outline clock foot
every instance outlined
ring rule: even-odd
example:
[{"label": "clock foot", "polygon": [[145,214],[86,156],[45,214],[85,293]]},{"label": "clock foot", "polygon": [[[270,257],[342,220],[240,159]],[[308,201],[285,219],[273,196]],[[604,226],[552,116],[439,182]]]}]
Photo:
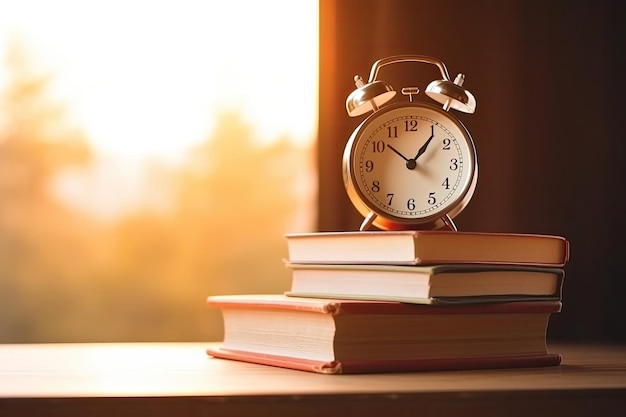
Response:
[{"label": "clock foot", "polygon": [[453,231],[458,231],[458,229],[457,227],[450,216],[447,213],[446,215],[441,218],[441,219],[448,228]]},{"label": "clock foot", "polygon": [[376,218],[377,216],[374,212],[370,212],[365,218],[361,225],[359,229],[359,231],[364,231],[368,229],[372,224]]}]

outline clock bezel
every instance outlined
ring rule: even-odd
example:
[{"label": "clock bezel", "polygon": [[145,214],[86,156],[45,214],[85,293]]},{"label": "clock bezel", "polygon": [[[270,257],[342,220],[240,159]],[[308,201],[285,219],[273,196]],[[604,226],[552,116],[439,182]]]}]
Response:
[{"label": "clock bezel", "polygon": [[[360,214],[367,218],[374,213],[372,225],[383,230],[407,230],[436,229],[451,225],[445,221],[446,215],[450,220],[455,217],[467,206],[473,195],[477,184],[478,172],[478,166],[477,155],[474,142],[469,132],[463,123],[453,115],[439,107],[420,102],[399,102],[394,104],[390,104],[368,116],[364,121],[360,123],[350,136],[345,148],[342,161],[344,185],[350,200]],[[365,195],[358,185],[358,159],[355,153],[355,145],[370,124],[378,121],[377,126],[385,122],[379,120],[392,111],[405,108],[415,108],[433,111],[437,113],[459,129],[462,134],[461,140],[465,140],[469,151],[469,161],[466,165],[469,172],[469,180],[455,199],[444,208],[426,216],[411,218],[399,217],[382,210]]]}]

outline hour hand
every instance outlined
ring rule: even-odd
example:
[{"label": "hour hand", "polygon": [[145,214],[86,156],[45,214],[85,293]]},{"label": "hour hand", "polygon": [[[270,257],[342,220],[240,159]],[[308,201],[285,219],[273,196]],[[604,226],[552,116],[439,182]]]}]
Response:
[{"label": "hour hand", "polygon": [[410,159],[406,157],[392,146],[393,145],[387,145],[390,149],[406,161],[406,165],[407,169],[411,170],[415,169],[416,165],[416,163],[415,159]]},{"label": "hour hand", "polygon": [[388,149],[389,148],[398,155],[406,161],[408,162],[410,160],[406,157],[392,146],[393,145],[387,145]]}]

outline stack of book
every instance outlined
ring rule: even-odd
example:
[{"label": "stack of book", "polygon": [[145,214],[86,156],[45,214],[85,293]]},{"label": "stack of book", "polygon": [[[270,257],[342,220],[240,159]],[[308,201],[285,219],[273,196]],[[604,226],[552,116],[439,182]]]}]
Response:
[{"label": "stack of book", "polygon": [[224,320],[224,341],[218,346],[210,347],[207,352],[216,357],[329,374],[550,366],[560,364],[561,356],[548,350],[546,336],[550,315],[561,311],[564,267],[569,257],[569,242],[562,237],[548,235],[431,231],[375,231],[369,232],[330,232],[286,235],[289,255],[285,265],[292,270],[291,288],[285,294],[209,296],[208,305],[220,309]]}]

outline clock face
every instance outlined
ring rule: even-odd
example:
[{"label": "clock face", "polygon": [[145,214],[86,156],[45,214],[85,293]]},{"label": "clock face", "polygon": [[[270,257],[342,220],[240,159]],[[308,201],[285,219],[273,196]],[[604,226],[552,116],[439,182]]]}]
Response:
[{"label": "clock face", "polygon": [[383,228],[391,228],[384,221],[401,224],[416,224],[433,223],[446,214],[452,217],[462,210],[473,194],[477,169],[474,145],[468,132],[460,122],[441,109],[429,105],[414,103],[403,103],[399,105],[391,105],[373,114],[357,128],[348,143],[344,157],[344,179],[351,200],[364,216],[371,212],[382,218],[376,225]]}]

